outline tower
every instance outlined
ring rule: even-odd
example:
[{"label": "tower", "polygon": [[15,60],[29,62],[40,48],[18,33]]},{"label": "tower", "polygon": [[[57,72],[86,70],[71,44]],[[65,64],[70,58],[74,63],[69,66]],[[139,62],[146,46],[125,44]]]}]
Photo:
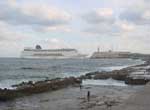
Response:
[{"label": "tower", "polygon": [[98,54],[100,51],[99,46],[97,49]]}]

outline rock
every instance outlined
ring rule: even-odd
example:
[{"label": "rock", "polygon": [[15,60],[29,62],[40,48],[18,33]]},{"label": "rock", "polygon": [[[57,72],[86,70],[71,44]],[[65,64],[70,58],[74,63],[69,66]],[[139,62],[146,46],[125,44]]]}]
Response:
[{"label": "rock", "polygon": [[125,84],[134,85],[144,85],[150,81],[143,78],[137,78],[131,77],[127,77],[125,81]]},{"label": "rock", "polygon": [[102,73],[95,74],[93,78],[94,79],[107,79],[111,77],[111,75],[110,74],[105,72],[100,72]]},{"label": "rock", "polygon": [[145,70],[147,71],[145,72],[150,72],[150,68],[149,68]]},{"label": "rock", "polygon": [[22,95],[15,90],[1,89],[0,90],[0,101],[5,101],[13,99],[20,96]]},{"label": "rock", "polygon": [[61,79],[62,78],[51,79],[53,80],[39,81],[34,83],[31,81],[30,81],[27,83],[23,82],[23,83],[17,85],[13,85],[17,88],[12,90],[6,89],[0,89],[0,101],[5,101],[19,97],[23,96],[30,95],[38,93],[42,93],[43,92],[56,90],[67,87],[67,86],[78,85],[76,84],[80,85],[82,82],[82,80],[78,78],[70,77],[69,78],[65,78]]},{"label": "rock", "polygon": [[120,80],[124,81],[129,74],[129,72],[125,70],[114,70],[111,74],[111,78],[116,80]]},{"label": "rock", "polygon": [[94,74],[93,79],[106,79],[111,78],[116,80],[120,80],[124,81],[129,74],[129,71],[124,69],[120,70],[116,70],[109,72],[103,72],[95,73],[95,76]]}]

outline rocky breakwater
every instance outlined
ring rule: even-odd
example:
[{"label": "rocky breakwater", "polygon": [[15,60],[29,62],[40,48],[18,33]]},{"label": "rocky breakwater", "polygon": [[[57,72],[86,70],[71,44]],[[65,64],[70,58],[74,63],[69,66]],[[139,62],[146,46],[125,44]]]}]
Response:
[{"label": "rocky breakwater", "polygon": [[96,80],[101,79],[105,80],[103,79],[107,79],[111,78],[115,80],[119,80],[123,81],[127,84],[132,85],[143,85],[150,81],[150,64],[149,62],[145,62],[144,64],[128,67],[120,70],[115,70],[107,72],[108,71],[104,71],[98,72],[100,71],[88,73],[85,75],[83,75],[79,78],[82,79],[94,79]]},{"label": "rocky breakwater", "polygon": [[126,78],[125,82],[126,84],[135,85],[143,85],[149,82],[150,80],[150,70],[149,72],[150,68],[150,66],[148,63],[147,65],[143,65],[139,66],[140,65],[136,66],[130,68],[133,68],[135,71],[129,74]]},{"label": "rocky breakwater", "polygon": [[131,72],[135,70],[132,69],[130,68],[127,68],[119,70],[108,71],[110,72],[105,71],[99,72],[100,71],[88,73],[87,74],[80,77],[80,79],[96,79],[94,80],[103,79],[107,79],[112,78],[112,79],[124,81]]},{"label": "rocky breakwater", "polygon": [[14,89],[0,89],[0,101],[5,101],[19,97],[30,95],[38,93],[40,93],[44,92],[57,90],[63,88],[70,86],[76,85],[80,85],[82,81],[80,79],[72,77],[68,77],[70,78],[59,78],[50,80],[40,81],[33,83],[32,81],[26,82],[28,83],[22,82],[23,83],[16,85],[14,85],[12,86],[16,88]]}]

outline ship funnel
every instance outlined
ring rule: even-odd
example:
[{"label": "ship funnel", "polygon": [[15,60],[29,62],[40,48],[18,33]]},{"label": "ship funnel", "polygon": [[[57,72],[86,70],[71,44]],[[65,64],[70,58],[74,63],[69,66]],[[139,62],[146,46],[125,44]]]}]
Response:
[{"label": "ship funnel", "polygon": [[41,50],[42,49],[40,45],[36,45],[36,47],[35,48],[39,50]]}]

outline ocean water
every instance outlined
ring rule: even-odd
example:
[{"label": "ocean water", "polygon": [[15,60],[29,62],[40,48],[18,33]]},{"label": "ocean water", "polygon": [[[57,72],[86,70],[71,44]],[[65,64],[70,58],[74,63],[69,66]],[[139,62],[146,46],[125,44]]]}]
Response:
[{"label": "ocean water", "polygon": [[0,58],[0,88],[12,88],[11,85],[17,84],[23,82],[21,81],[26,81],[26,82],[30,80],[35,81],[47,79],[51,79],[59,77],[63,78],[64,77],[75,76],[79,76],[89,72],[98,71],[110,71],[115,69],[119,69],[133,65],[135,65],[143,63],[144,62],[140,60],[124,59],[29,59],[11,58]]}]

